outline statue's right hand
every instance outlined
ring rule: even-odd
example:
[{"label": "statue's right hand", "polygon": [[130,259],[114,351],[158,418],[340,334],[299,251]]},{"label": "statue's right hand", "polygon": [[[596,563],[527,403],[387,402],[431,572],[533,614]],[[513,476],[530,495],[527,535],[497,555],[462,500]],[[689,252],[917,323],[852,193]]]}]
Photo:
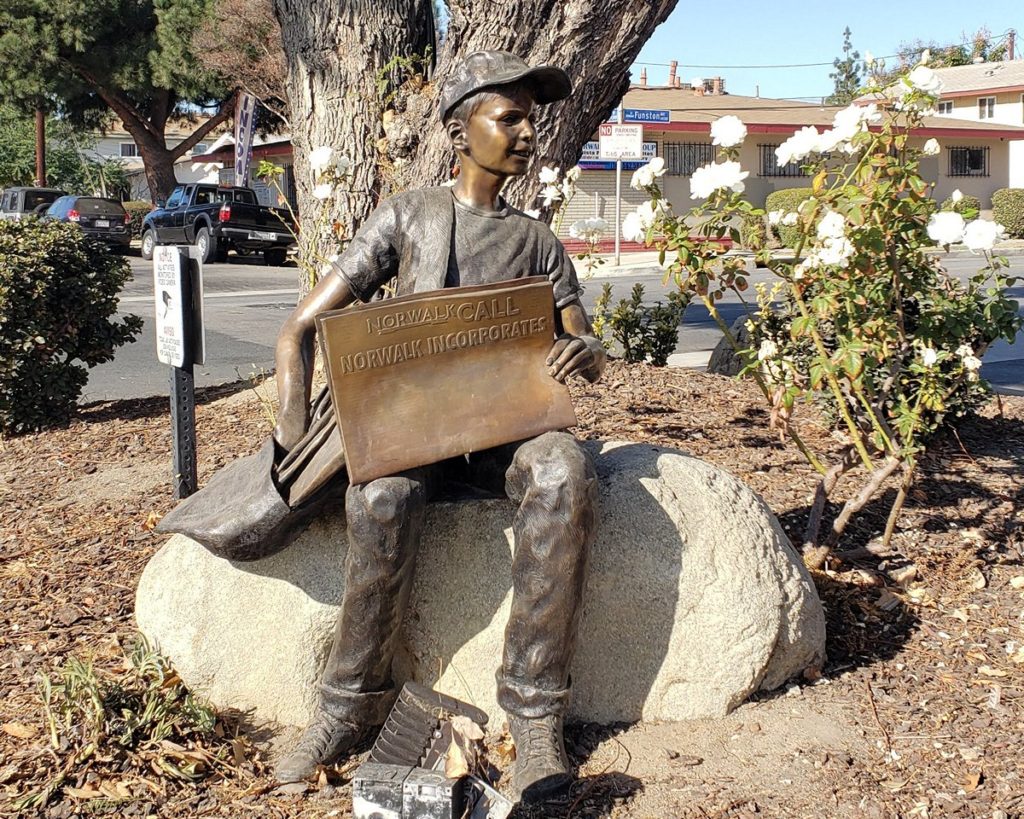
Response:
[{"label": "statue's right hand", "polygon": [[273,436],[279,445],[286,451],[290,451],[302,438],[306,431],[307,424],[304,412],[289,412],[283,409],[278,416],[276,425],[274,429]]}]

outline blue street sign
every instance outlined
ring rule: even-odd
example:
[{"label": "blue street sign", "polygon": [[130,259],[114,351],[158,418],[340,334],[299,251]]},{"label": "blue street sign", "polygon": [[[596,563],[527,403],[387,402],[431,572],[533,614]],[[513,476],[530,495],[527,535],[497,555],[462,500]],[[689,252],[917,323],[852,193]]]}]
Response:
[{"label": "blue street sign", "polygon": [[[623,114],[623,121],[626,123],[666,123],[670,122],[670,111],[667,109],[624,109]],[[619,108],[614,108],[607,121],[610,122],[617,122],[618,118]]]},{"label": "blue street sign", "polygon": [[625,122],[630,123],[666,123],[670,122],[670,111],[667,109],[625,109],[623,116]]}]

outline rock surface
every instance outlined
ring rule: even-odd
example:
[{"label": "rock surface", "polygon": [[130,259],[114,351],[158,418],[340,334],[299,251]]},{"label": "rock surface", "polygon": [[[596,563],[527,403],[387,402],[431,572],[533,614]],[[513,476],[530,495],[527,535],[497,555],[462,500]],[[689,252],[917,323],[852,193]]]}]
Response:
[{"label": "rock surface", "polygon": [[[676,451],[644,444],[591,444],[601,479],[601,515],[575,661],[573,718],[598,722],[689,719],[724,715],[755,691],[775,688],[808,668],[824,663],[825,617],[812,582],[773,515],[755,493],[725,471]],[[168,656],[185,682],[217,705],[251,711],[255,719],[305,725],[315,705],[316,683],[328,650],[343,583],[342,567],[346,544],[343,518],[318,521],[284,552],[253,563],[234,564],[214,556],[189,539],[176,535],[149,561],[138,586],[136,615],[141,630]],[[512,504],[501,499],[430,505],[402,647],[396,660],[396,679],[412,677],[484,708],[500,724],[493,677],[501,661],[502,638],[511,600]]]},{"label": "rock surface", "polygon": [[[709,373],[732,377],[738,375],[744,366],[744,362],[727,338],[723,335],[713,350],[708,360],[705,371]],[[735,319],[729,330],[741,349],[750,347],[752,343],[752,335],[746,324],[752,319],[748,314],[744,313]]]}]

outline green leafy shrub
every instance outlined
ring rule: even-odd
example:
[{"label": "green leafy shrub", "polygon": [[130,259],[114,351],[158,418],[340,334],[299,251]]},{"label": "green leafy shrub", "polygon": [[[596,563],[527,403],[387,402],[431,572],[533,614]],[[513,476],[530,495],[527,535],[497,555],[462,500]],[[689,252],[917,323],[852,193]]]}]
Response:
[{"label": "green leafy shrub", "polygon": [[977,216],[981,208],[981,203],[979,198],[968,194],[960,194],[960,198],[956,200],[951,196],[946,198],[941,204],[940,211],[947,212],[955,212],[960,214],[966,218]]},{"label": "green leafy shrub", "polygon": [[992,196],[993,214],[993,221],[1003,225],[1008,236],[1014,238],[1024,238],[1024,188],[1008,188],[995,191]]},{"label": "green leafy shrub", "polygon": [[44,428],[68,421],[87,378],[87,368],[112,359],[115,348],[134,339],[143,324],[138,316],[115,318],[118,294],[131,272],[126,259],[112,255],[104,245],[84,235],[75,224],[36,221],[0,222],[0,434],[11,434]]},{"label": "green leafy shrub", "polygon": [[595,306],[594,331],[609,349],[616,343],[622,348],[624,361],[631,363],[648,362],[655,366],[664,366],[678,343],[678,328],[688,303],[688,297],[677,291],[670,292],[667,305],[659,301],[652,305],[643,304],[644,286],[638,283],[633,286],[630,299],[621,299],[615,308],[610,307],[612,289],[610,283],[605,283]]},{"label": "green leafy shrub", "polygon": [[153,207],[151,203],[144,201],[127,201],[122,204],[130,219],[128,225],[131,238],[136,239],[141,238],[142,225],[144,218],[152,211]]},{"label": "green leafy shrub", "polygon": [[[775,191],[767,195],[765,206],[766,212],[780,211],[784,214],[795,213],[800,204],[806,200],[813,197],[813,189],[808,187],[797,187]],[[793,225],[786,225],[781,223],[771,225],[772,233],[784,247],[791,248],[795,247],[802,234],[799,228]]]},{"label": "green leafy shrub", "polygon": [[768,247],[768,227],[764,215],[748,213],[743,215],[740,228],[741,246],[745,249],[756,253]]}]

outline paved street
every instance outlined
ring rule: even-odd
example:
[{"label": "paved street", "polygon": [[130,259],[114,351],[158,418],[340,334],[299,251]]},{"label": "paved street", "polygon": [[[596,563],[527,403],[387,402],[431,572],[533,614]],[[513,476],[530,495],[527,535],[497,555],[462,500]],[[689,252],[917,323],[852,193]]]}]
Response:
[{"label": "paved street", "polygon": [[[207,364],[195,367],[196,386],[209,386],[228,382],[273,367],[273,346],[277,331],[297,298],[297,270],[293,267],[276,268],[263,266],[259,259],[232,259],[232,263],[207,265],[204,271],[207,325]],[[168,368],[156,361],[153,324],[152,265],[137,257],[129,257],[135,277],[125,288],[120,308],[141,315],[147,322],[137,342],[117,350],[115,361],[93,368],[81,401],[146,397],[167,394]],[[656,266],[640,256],[625,256],[619,274],[586,281],[586,301],[589,310],[606,280],[612,283],[614,300],[627,297],[634,283],[643,283],[648,300],[663,298],[668,291]],[[702,367],[719,338],[719,331],[702,306],[691,304],[686,313],[673,363]],[[1024,338],[1012,346],[1001,342],[988,352],[982,372],[1001,392],[1024,395]],[[977,268],[978,258],[953,254],[945,259],[948,269],[964,277]],[[743,309],[735,299],[726,299],[720,310],[730,323]],[[1010,257],[1013,272],[1024,277],[1024,256]],[[752,281],[769,280],[771,275],[762,271],[752,274]],[[1016,288],[1010,295],[1024,300],[1024,288]]]}]

